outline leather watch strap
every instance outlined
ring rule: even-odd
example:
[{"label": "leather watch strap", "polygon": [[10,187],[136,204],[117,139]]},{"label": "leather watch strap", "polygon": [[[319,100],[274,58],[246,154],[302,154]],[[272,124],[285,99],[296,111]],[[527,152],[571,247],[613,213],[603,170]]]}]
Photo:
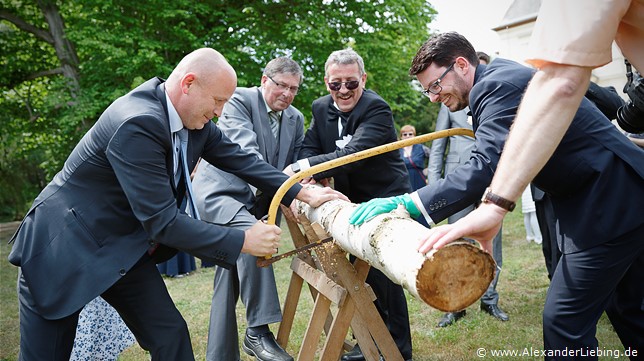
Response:
[{"label": "leather watch strap", "polygon": [[514,210],[516,206],[516,203],[509,200],[498,195],[493,193],[489,186],[485,191],[481,200],[484,203],[491,203],[496,205],[510,212]]}]

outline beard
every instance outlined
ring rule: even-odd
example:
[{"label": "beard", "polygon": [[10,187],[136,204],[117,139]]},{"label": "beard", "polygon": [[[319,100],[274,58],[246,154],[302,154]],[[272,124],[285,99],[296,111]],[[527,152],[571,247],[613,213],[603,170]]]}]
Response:
[{"label": "beard", "polygon": [[457,77],[454,81],[453,90],[448,96],[448,104],[443,103],[448,107],[451,112],[459,111],[465,108],[469,105],[469,89],[467,84],[463,78]]}]

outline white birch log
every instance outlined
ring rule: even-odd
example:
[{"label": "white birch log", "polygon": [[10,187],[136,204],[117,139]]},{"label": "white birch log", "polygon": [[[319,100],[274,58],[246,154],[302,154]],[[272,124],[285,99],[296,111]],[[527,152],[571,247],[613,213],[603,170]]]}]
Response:
[{"label": "white birch log", "polygon": [[442,248],[424,255],[417,251],[418,242],[421,235],[427,232],[426,228],[411,218],[403,206],[392,212],[380,215],[358,226],[349,225],[349,217],[357,205],[345,201],[337,200],[328,202],[317,208],[313,208],[302,202],[296,201],[297,212],[306,216],[311,223],[318,223],[333,237],[336,244],[346,251],[369,263],[373,267],[378,269],[394,282],[401,285],[413,295],[433,307],[442,311],[451,312],[462,310],[480,298],[486,290],[493,278],[496,267],[494,260],[489,254],[467,242],[456,242]]}]

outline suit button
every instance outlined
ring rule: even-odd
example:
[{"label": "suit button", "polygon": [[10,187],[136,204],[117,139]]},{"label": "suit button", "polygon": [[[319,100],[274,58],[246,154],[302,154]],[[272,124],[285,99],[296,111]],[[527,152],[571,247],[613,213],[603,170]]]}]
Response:
[{"label": "suit button", "polygon": [[150,239],[149,244],[150,246],[154,246],[155,245],[155,241],[151,240]]},{"label": "suit button", "polygon": [[119,273],[121,276],[125,276],[126,272],[126,271],[125,269],[121,269],[120,268]]}]

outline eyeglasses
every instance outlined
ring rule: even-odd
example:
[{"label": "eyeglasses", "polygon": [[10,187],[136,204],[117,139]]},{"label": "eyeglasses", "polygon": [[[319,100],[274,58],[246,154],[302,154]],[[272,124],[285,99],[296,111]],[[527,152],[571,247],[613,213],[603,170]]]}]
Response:
[{"label": "eyeglasses", "polygon": [[447,74],[448,72],[452,70],[455,64],[456,63],[452,63],[437,80],[429,85],[427,89],[422,91],[422,94],[428,97],[430,97],[429,93],[436,95],[437,95],[442,91],[442,87],[440,84],[442,80]]},{"label": "eyeglasses", "polygon": [[298,86],[289,86],[285,84],[279,83],[272,78],[272,77],[267,75],[267,76],[278,88],[280,90],[284,92],[285,92],[289,91],[293,93],[293,95],[297,95],[299,88]]},{"label": "eyeglasses", "polygon": [[327,83],[329,88],[333,91],[338,91],[342,88],[343,83],[347,89],[348,90],[352,90],[357,89],[360,83],[358,80],[351,80],[353,81],[339,82],[331,82]]},{"label": "eyeglasses", "polygon": [[408,132],[410,133],[403,133],[400,135],[405,136],[414,136],[414,133]]}]

